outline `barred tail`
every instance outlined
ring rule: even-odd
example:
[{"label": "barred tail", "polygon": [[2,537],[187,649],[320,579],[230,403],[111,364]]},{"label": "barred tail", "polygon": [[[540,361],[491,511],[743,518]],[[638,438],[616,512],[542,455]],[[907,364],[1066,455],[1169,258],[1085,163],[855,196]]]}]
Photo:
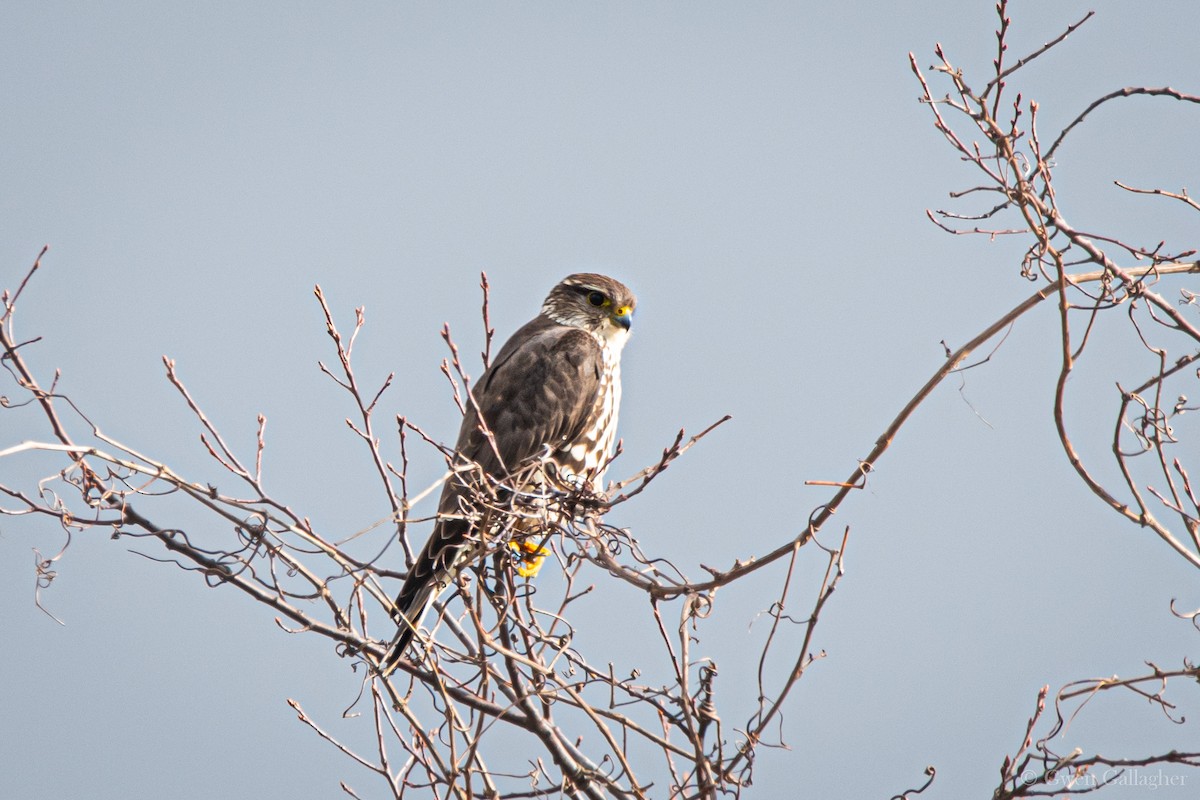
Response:
[{"label": "barred tail", "polygon": [[413,639],[430,603],[453,579],[469,528],[462,520],[450,520],[439,524],[412,566],[396,599],[393,615],[399,628],[380,665],[382,674],[389,675]]},{"label": "barred tail", "polygon": [[391,672],[414,638],[417,630],[433,598],[438,582],[430,579],[413,597],[405,598],[405,590],[410,587],[407,581],[396,602],[396,617],[399,629],[380,664],[382,674],[386,676]]}]

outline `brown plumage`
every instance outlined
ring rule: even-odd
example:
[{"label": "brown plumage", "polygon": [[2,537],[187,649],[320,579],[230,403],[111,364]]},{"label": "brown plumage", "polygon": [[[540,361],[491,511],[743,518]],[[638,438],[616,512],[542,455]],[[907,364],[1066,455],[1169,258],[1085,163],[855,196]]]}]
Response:
[{"label": "brown plumage", "polygon": [[[612,278],[595,274],[574,274],[561,281],[547,296],[540,314],[513,334],[472,389],[476,404],[469,404],[456,442],[455,471],[443,488],[434,530],[415,561],[395,602],[400,630],[382,662],[386,671],[403,655],[432,599],[450,584],[470,551],[467,546],[473,539],[470,502],[471,484],[480,481],[480,473],[500,481],[528,469],[532,461],[544,457],[560,480],[583,480],[598,488],[615,439],[620,393],[619,359],[628,335],[636,299],[627,287]],[[485,435],[475,405],[481,413],[495,445]]]}]

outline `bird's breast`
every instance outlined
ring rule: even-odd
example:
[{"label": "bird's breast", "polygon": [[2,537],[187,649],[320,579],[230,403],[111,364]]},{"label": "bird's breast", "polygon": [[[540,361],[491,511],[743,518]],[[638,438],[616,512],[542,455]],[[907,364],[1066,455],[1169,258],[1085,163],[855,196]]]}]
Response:
[{"label": "bird's breast", "polygon": [[593,406],[580,436],[560,449],[558,461],[560,469],[575,477],[587,480],[597,489],[602,489],[602,479],[615,442],[621,393],[619,352],[614,353],[607,347],[603,351],[605,361]]}]

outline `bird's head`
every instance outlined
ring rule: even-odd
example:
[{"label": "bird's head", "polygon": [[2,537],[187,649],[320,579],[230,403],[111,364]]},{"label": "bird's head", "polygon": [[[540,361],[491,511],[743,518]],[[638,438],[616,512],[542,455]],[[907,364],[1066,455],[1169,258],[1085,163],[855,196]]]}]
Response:
[{"label": "bird's head", "polygon": [[542,307],[542,313],[561,324],[586,330],[610,344],[622,345],[628,337],[636,304],[636,297],[627,287],[612,278],[598,274],[582,273],[568,276],[551,290]]}]

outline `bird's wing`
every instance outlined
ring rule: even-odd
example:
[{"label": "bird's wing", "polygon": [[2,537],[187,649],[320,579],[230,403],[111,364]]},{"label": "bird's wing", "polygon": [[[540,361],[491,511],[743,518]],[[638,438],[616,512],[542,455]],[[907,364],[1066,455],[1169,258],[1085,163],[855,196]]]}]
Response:
[{"label": "bird's wing", "polygon": [[[599,399],[600,376],[603,367],[601,347],[589,333],[539,316],[513,334],[473,390],[475,404],[467,407],[455,451],[464,463],[474,462],[489,476],[502,478],[550,445],[552,449],[581,435]],[[405,650],[430,600],[454,572],[456,562],[471,533],[468,521],[450,516],[441,518],[410,570],[395,604],[401,615],[400,632],[384,663],[392,663]],[[460,501],[468,492],[469,478],[451,477],[444,486],[438,513],[445,515],[461,514]],[[483,433],[476,408],[482,413],[495,444]]]},{"label": "bird's wing", "polygon": [[502,477],[543,451],[545,444],[554,448],[580,437],[599,400],[599,389],[603,364],[600,346],[592,336],[583,330],[560,325],[540,316],[519,330],[499,353],[494,364],[481,378],[473,393],[478,407],[496,443],[494,448],[481,429],[474,406],[465,415],[456,449],[463,457],[478,464],[489,476]]}]

